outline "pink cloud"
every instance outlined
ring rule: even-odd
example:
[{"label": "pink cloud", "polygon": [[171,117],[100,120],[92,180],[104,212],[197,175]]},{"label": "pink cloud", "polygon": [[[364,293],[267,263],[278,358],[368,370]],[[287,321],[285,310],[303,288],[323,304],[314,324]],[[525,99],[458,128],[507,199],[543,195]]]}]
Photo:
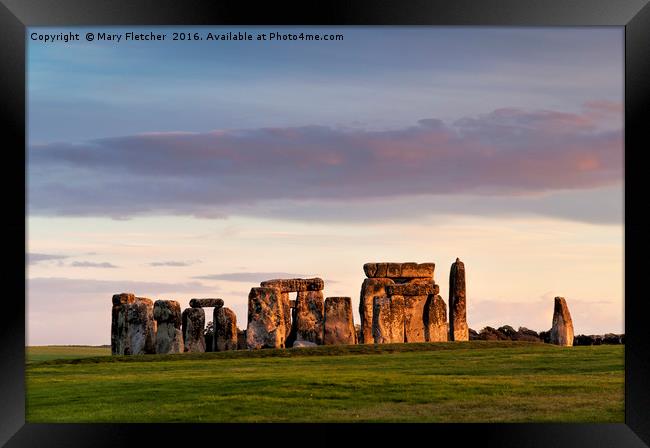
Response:
[{"label": "pink cloud", "polygon": [[154,133],[95,140],[82,144],[54,143],[29,147],[29,194],[32,213],[125,216],[141,213],[165,212],[179,214],[219,215],[224,205],[257,203],[270,200],[342,200],[429,194],[521,195],[560,190],[587,189],[620,184],[622,180],[623,142],[622,131],[600,128],[600,113],[614,114],[618,105],[606,102],[587,103],[580,114],[557,111],[529,111],[505,107],[484,115],[464,118],[447,124],[435,119],[424,119],[409,127],[387,131],[342,130],[320,126],[211,131],[207,133]]}]

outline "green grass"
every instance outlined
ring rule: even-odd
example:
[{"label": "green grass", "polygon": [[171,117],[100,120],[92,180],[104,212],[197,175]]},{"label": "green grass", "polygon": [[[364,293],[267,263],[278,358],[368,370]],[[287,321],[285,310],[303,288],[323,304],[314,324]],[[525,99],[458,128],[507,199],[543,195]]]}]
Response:
[{"label": "green grass", "polygon": [[70,345],[66,346],[39,346],[27,347],[26,354],[27,363],[57,359],[73,359],[87,357],[110,356],[111,352],[110,347],[100,346],[93,346]]},{"label": "green grass", "polygon": [[[111,357],[103,356],[33,362],[27,365],[27,422],[38,422],[531,422],[624,422],[624,346],[595,346],[563,348],[546,344],[474,341],[459,343],[329,346],[300,349],[246,351],[219,353]],[[73,355],[71,347],[63,356]]]}]

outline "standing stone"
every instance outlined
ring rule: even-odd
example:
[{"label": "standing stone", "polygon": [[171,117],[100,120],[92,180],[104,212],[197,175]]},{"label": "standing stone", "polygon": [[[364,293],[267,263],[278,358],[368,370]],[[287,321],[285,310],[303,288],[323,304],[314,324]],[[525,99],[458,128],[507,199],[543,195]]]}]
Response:
[{"label": "standing stone", "polygon": [[181,328],[182,322],[180,305],[177,301],[171,300],[157,300],[154,304],[154,318],[157,322],[156,345],[156,353],[160,354],[173,353],[180,353],[184,350],[183,337]]},{"label": "standing stone", "polygon": [[572,320],[566,301],[563,297],[555,297],[554,310],[552,326],[550,333],[550,343],[562,346],[573,346],[574,337],[574,333]]},{"label": "standing stone", "polygon": [[353,319],[352,306],[350,297],[329,297],[325,299],[324,310],[324,334],[323,341],[325,345],[356,344],[355,330]]},{"label": "standing stone", "polygon": [[[386,295],[385,288],[388,285],[392,285],[395,283],[392,279],[386,278],[368,278],[363,280],[360,296],[359,311],[361,322],[361,333],[362,337],[359,343],[372,344],[374,341],[372,326],[373,328],[373,301],[375,296],[381,297]],[[375,266],[382,263],[374,263]]]},{"label": "standing stone", "polygon": [[[425,342],[425,307],[427,300],[427,295],[421,295],[419,296],[403,296],[404,306],[404,342],[408,343],[413,342]],[[401,296],[392,296],[396,298]]]},{"label": "standing stone", "polygon": [[128,305],[134,302],[135,298],[134,294],[126,293],[112,295],[112,311],[111,334],[111,353],[114,355],[121,355],[130,354],[130,344],[128,336],[128,330],[127,313]]},{"label": "standing stone", "polygon": [[293,311],[291,308],[289,293],[285,292],[281,292],[280,296],[285,328],[285,346],[287,346],[287,339],[291,339],[292,334],[295,341],[295,329],[293,332],[292,325],[292,318],[295,323],[295,308]]},{"label": "standing stone", "polygon": [[449,339],[453,341],[469,341],[469,329],[466,318],[466,298],[465,275],[465,268],[463,263],[456,257],[456,261],[452,264],[450,272],[449,289],[449,311],[450,315],[449,320]]},{"label": "standing stone", "polygon": [[425,340],[428,342],[444,342],[448,341],[449,329],[447,319],[447,308],[445,303],[441,296],[436,294],[430,294],[427,299],[424,316],[425,316]]},{"label": "standing stone", "polygon": [[246,330],[242,330],[238,329],[237,332],[237,350],[245,350],[247,349],[246,336]]},{"label": "standing stone", "polygon": [[182,331],[184,343],[184,352],[206,352],[206,343],[204,334],[205,320],[205,312],[203,308],[199,307],[192,307],[184,310],[182,314]]},{"label": "standing stone", "polygon": [[250,290],[248,301],[248,324],[246,332],[247,344],[248,349],[271,348],[284,348],[286,339],[284,309],[282,305],[281,291],[277,288],[263,287],[255,287]]},{"label": "standing stone", "polygon": [[213,351],[220,351],[237,350],[238,342],[238,332],[235,313],[231,309],[223,307],[215,308],[213,318],[215,332],[214,340]]},{"label": "standing stone", "polygon": [[136,297],[135,300],[127,305],[128,342],[130,354],[135,355],[155,353],[155,342],[156,324],[153,315],[153,301],[147,298]]},{"label": "standing stone", "polygon": [[373,332],[374,342],[379,344],[384,343],[400,343],[404,342],[404,296],[393,296],[391,297],[383,296],[373,298]]},{"label": "standing stone", "polygon": [[295,313],[295,317],[293,323],[296,335],[295,340],[312,342],[318,345],[323,345],[323,325],[324,299],[322,291],[309,291],[305,292],[298,292],[297,295],[296,305],[294,309]]}]

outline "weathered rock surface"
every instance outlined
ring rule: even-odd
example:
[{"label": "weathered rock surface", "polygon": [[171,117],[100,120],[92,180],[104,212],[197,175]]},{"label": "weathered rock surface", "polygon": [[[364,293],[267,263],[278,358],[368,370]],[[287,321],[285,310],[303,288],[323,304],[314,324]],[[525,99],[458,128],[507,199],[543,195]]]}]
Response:
[{"label": "weathered rock surface", "polygon": [[374,342],[378,344],[387,343],[400,343],[404,342],[404,297],[400,296],[394,296],[390,297],[384,296],[379,297],[375,296],[373,300],[373,332]]},{"label": "weathered rock surface", "polygon": [[309,341],[301,340],[296,340],[291,347],[296,348],[316,347],[318,344]]},{"label": "weathered rock surface", "polygon": [[239,330],[238,328],[237,333],[237,350],[243,350],[247,349],[246,336],[246,330]]},{"label": "weathered rock surface", "polygon": [[368,278],[363,280],[360,296],[359,312],[361,323],[361,331],[362,339],[358,342],[368,344],[374,343],[373,330],[372,331],[373,321],[373,300],[375,296],[380,297],[386,295],[385,286],[394,284],[394,280],[386,278]]},{"label": "weathered rock surface", "polygon": [[572,320],[566,301],[563,297],[555,297],[554,302],[554,312],[552,326],[550,334],[550,342],[553,344],[563,346],[573,346],[574,333]]},{"label": "weathered rock surface", "polygon": [[366,277],[371,278],[433,278],[435,266],[435,263],[421,263],[421,264],[409,262],[407,263],[368,263],[364,264],[364,270]]},{"label": "weathered rock surface", "polygon": [[319,291],[324,289],[324,281],[320,278],[315,278],[305,279],[298,278],[294,279],[276,279],[260,282],[260,287],[269,287],[281,289],[281,292],[290,292],[313,291]]},{"label": "weathered rock surface", "polygon": [[386,293],[390,296],[394,295],[411,296],[420,296],[432,294],[439,294],[439,285],[434,284],[432,280],[429,280],[425,283],[412,283],[389,285],[385,286]]},{"label": "weathered rock surface", "polygon": [[179,353],[184,350],[184,346],[181,325],[182,327],[181,309],[180,305],[177,301],[171,300],[157,300],[154,304],[154,318],[157,322],[156,343],[156,353],[160,354],[173,353]]},{"label": "weathered rock surface", "polygon": [[213,351],[221,351],[236,350],[238,346],[238,332],[235,312],[226,307],[215,308],[213,315],[213,319],[215,331]]},{"label": "weathered rock surface", "polygon": [[184,345],[184,352],[206,352],[206,343],[204,335],[205,319],[205,311],[201,308],[186,308],[182,314],[182,329]]},{"label": "weathered rock surface", "polygon": [[428,342],[444,342],[448,341],[449,331],[447,317],[447,307],[441,296],[437,294],[430,294],[427,298],[424,314],[425,318],[425,340]]},{"label": "weathered rock surface", "polygon": [[281,292],[280,297],[280,301],[282,308],[285,330],[285,345],[286,347],[288,342],[290,339],[292,343],[295,338],[295,330],[292,328],[294,319],[295,310],[291,309],[289,293],[285,292]]},{"label": "weathered rock surface", "polygon": [[308,341],[319,345],[323,344],[324,299],[322,291],[307,291],[305,292],[298,292],[296,301],[295,314],[295,318],[293,324],[296,328],[296,341]]},{"label": "weathered rock surface", "polygon": [[392,296],[392,298],[403,297],[404,303],[404,342],[425,342],[425,307],[427,300],[427,295],[422,296]]},{"label": "weathered rock surface", "polygon": [[464,263],[457,258],[451,267],[449,285],[449,322],[450,340],[455,341],[465,341],[469,340],[469,334],[466,316],[466,300],[465,277],[465,270]]},{"label": "weathered rock surface", "polygon": [[351,297],[329,297],[325,299],[324,310],[324,345],[356,344],[356,340],[351,301]]},{"label": "weathered rock surface", "polygon": [[127,305],[135,301],[135,295],[128,293],[121,293],[112,296],[112,310],[111,333],[111,353],[114,355],[122,355],[130,353],[130,343],[128,338]]},{"label": "weathered rock surface", "polygon": [[248,324],[246,332],[247,347],[250,349],[271,348],[284,348],[287,334],[286,331],[282,294],[280,290],[276,288],[266,287],[255,287],[250,290],[248,301]]},{"label": "weathered rock surface", "polygon": [[224,306],[224,301],[219,298],[206,298],[202,299],[192,298],[189,303],[191,308],[200,308],[213,307],[218,308]]},{"label": "weathered rock surface", "polygon": [[136,296],[135,300],[127,305],[127,316],[129,347],[129,353],[134,355],[155,353],[156,322],[153,317],[153,303],[151,299]]}]

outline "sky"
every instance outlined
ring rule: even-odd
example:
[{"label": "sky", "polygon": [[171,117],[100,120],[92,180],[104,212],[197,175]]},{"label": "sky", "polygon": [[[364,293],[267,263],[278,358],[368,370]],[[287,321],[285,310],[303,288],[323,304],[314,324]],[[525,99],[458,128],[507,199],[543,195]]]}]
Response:
[{"label": "sky", "polygon": [[[356,324],[364,262],[432,262],[443,299],[448,302],[449,268],[457,256],[466,263],[468,324],[477,331],[486,326],[523,326],[539,331],[551,328],[554,296],[566,297],[577,334],[624,333],[623,234],[623,28],[357,27],[28,28],[27,107],[27,345],[68,344],[110,344],[111,294],[129,292],[154,299],[177,299],[184,309],[194,297],[220,297],[236,313],[238,328],[246,328],[248,291],[270,278],[319,276],[325,280],[325,296],[351,296]],[[225,32],[343,34],[341,41],[171,41],[174,31],[221,34]],[[166,41],[85,41],[86,32],[118,34],[130,31],[166,33]],[[82,41],[53,43],[30,39],[31,33],[52,34],[78,32]]]}]

